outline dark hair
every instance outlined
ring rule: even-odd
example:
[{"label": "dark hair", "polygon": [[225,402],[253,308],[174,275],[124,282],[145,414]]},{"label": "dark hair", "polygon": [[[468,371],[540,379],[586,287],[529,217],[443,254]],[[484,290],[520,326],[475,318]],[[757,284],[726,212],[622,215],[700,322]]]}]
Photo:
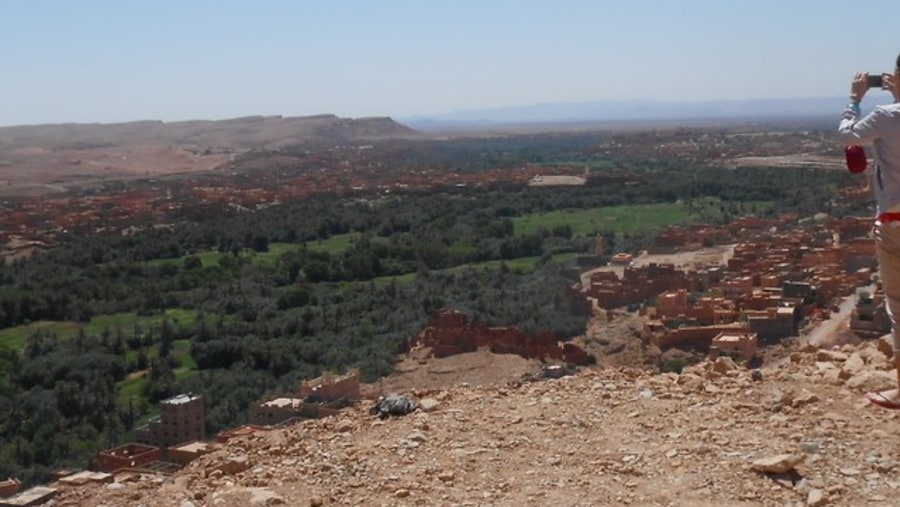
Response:
[{"label": "dark hair", "polygon": [[897,70],[900,70],[900,55],[899,54],[896,61],[896,65],[895,69]]}]

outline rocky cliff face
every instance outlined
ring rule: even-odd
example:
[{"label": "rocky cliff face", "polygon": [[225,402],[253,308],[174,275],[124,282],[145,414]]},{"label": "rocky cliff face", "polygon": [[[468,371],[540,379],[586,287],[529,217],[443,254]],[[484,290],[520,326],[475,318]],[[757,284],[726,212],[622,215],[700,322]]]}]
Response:
[{"label": "rocky cliff face", "polygon": [[120,475],[115,483],[60,490],[55,505],[217,506],[288,505],[471,505],[639,505],[643,506],[704,505],[894,505],[900,486],[895,442],[900,426],[896,413],[868,405],[860,396],[861,391],[890,385],[895,373],[889,369],[886,342],[880,341],[825,350],[796,350],[782,364],[754,373],[725,360],[690,367],[681,374],[654,374],[644,370],[608,367],[586,368],[571,376],[486,387],[463,385],[409,392],[422,407],[410,415],[379,420],[361,406],[331,418],[301,422],[287,427],[234,438],[172,476]]}]

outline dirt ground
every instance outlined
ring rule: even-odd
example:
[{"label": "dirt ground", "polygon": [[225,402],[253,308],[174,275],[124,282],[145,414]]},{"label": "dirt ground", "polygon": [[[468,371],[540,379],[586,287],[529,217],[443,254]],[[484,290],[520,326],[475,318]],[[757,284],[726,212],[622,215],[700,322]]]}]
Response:
[{"label": "dirt ground", "polygon": [[443,358],[430,357],[431,350],[426,348],[412,351],[409,355],[400,357],[393,374],[375,383],[363,387],[363,395],[372,398],[382,395],[406,393],[416,390],[433,390],[452,385],[491,386],[502,386],[519,379],[526,374],[540,371],[541,363],[536,360],[529,360],[513,354],[494,355],[485,349]]},{"label": "dirt ground", "polygon": [[21,154],[14,151],[0,152],[0,194],[11,195],[52,193],[66,191],[68,184],[75,183],[82,185],[93,184],[114,179],[127,179],[137,177],[154,177],[163,175],[211,170],[228,162],[233,155],[225,153],[206,154],[176,146],[128,146],[126,147],[96,148],[83,150],[63,149],[31,151]]},{"label": "dirt ground", "polygon": [[408,393],[421,407],[413,414],[381,420],[368,414],[363,404],[334,417],[306,421],[229,440],[170,476],[129,472],[115,475],[115,483],[59,487],[55,506],[236,507],[279,505],[304,506],[692,506],[893,506],[900,490],[900,456],[890,437],[900,432],[899,414],[868,405],[858,393],[891,384],[892,376],[886,355],[871,342],[838,350],[794,350],[789,361],[754,378],[750,371],[726,365],[701,364],[678,375],[611,367],[584,368],[573,376],[504,386],[445,385]]}]

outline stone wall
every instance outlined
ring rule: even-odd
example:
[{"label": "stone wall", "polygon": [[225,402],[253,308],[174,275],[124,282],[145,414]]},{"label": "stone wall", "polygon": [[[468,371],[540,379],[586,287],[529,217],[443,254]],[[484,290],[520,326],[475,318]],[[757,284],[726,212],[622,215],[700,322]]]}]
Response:
[{"label": "stone wall", "polygon": [[0,482],[0,498],[4,498],[12,496],[16,494],[20,491],[21,487],[21,483],[18,479],[7,478],[9,479]]},{"label": "stone wall", "polygon": [[305,399],[311,396],[315,396],[319,402],[326,403],[341,399],[354,400],[360,399],[360,378],[358,370],[353,370],[345,375],[337,377],[327,373],[315,379],[302,382],[300,386],[300,397]]},{"label": "stone wall", "polygon": [[131,443],[115,448],[104,451],[98,454],[96,466],[98,470],[106,472],[113,472],[125,468],[135,468],[161,459],[161,453],[159,448],[135,443]]}]

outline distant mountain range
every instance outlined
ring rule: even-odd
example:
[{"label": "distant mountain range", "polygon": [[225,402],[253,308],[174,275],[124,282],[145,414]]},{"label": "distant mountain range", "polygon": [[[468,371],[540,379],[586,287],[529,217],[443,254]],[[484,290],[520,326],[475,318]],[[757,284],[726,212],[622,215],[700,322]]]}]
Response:
[{"label": "distant mountain range", "polygon": [[[693,102],[670,102],[643,100],[555,103],[548,103],[510,107],[463,110],[427,116],[398,118],[399,122],[418,130],[434,130],[444,128],[457,128],[498,125],[556,123],[637,122],[643,121],[692,120],[777,119],[823,117],[836,118],[848,100],[844,97],[823,98],[730,100],[720,100]],[[865,106],[872,107],[876,104],[890,102],[890,97],[867,98]]]}]

